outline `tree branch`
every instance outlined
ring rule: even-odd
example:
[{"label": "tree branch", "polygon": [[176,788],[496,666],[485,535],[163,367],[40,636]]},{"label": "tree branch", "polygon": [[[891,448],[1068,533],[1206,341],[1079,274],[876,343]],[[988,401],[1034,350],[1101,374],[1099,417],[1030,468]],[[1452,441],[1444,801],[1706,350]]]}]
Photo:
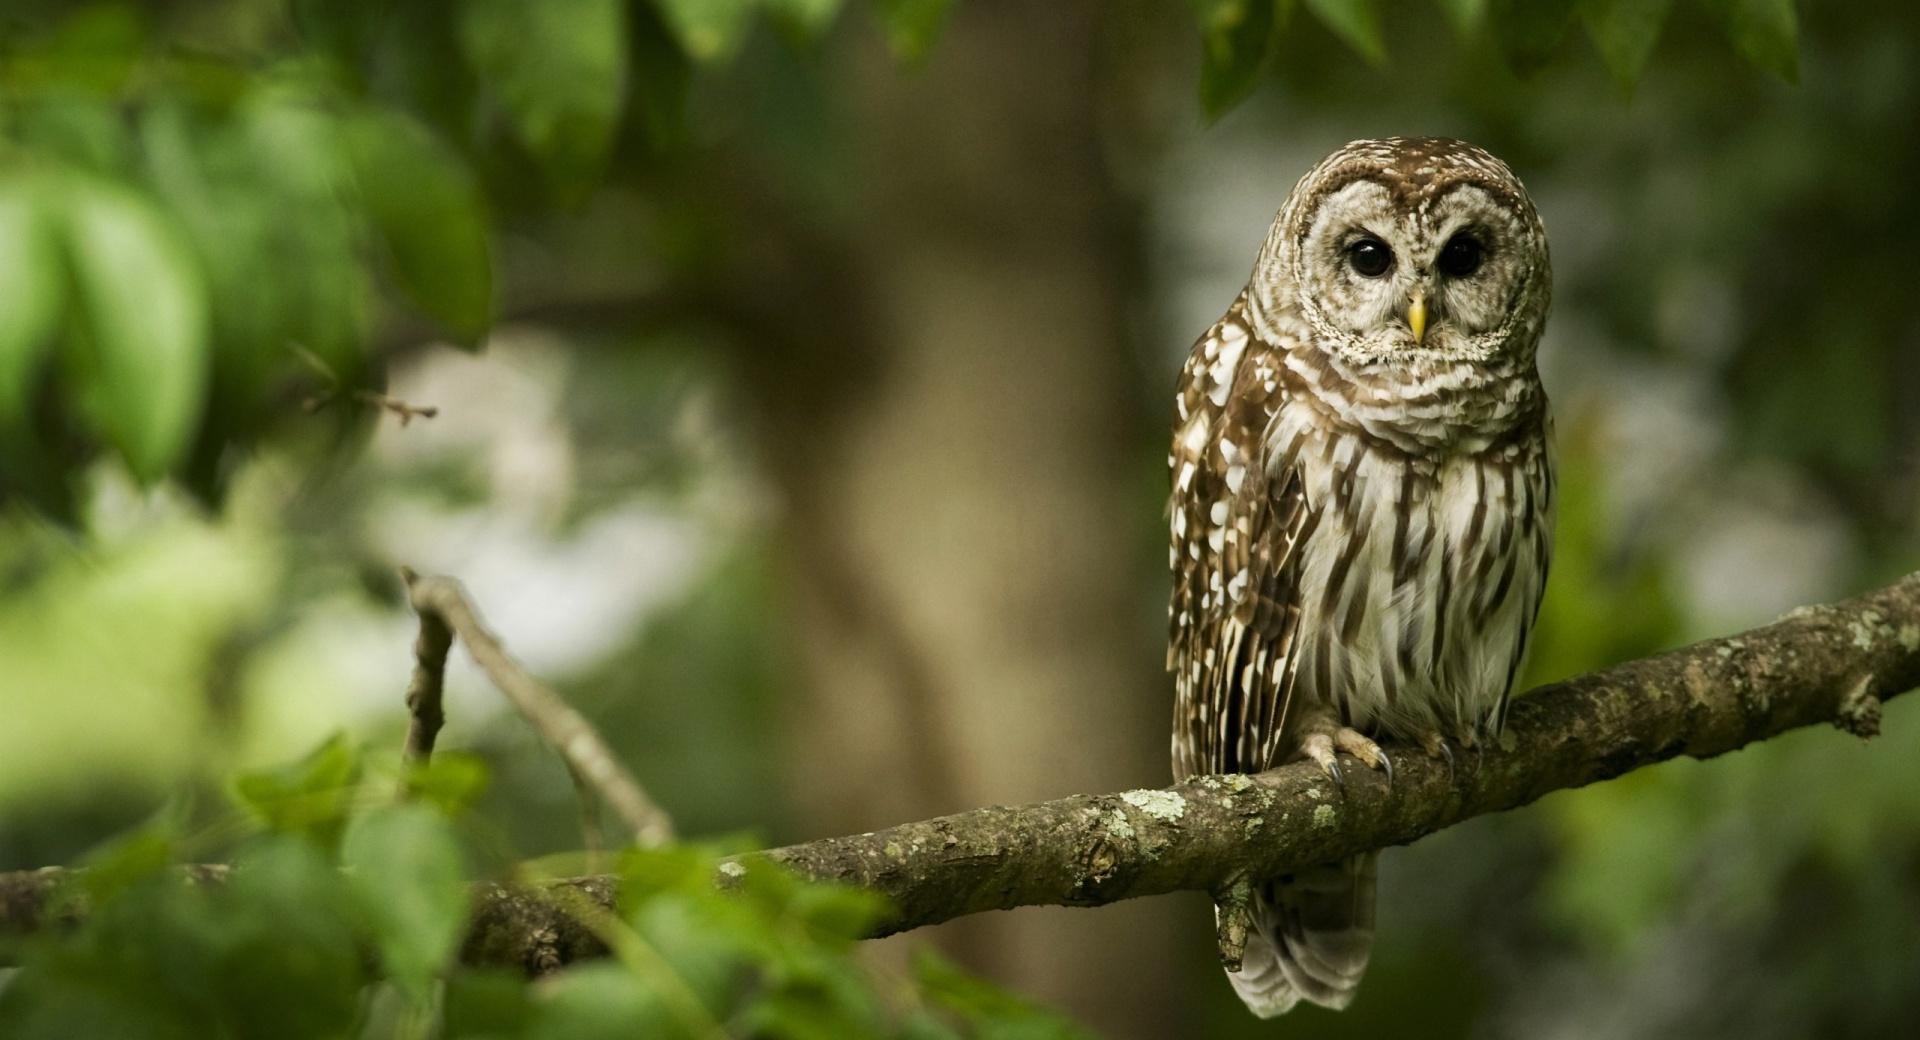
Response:
[{"label": "tree branch", "polygon": [[1255,776],[1201,776],[1166,789],[1067,798],[1014,808],[992,807],[860,835],[789,846],[763,854],[803,875],[869,887],[892,897],[899,911],[882,929],[889,933],[987,910],[1046,904],[1088,906],[1182,890],[1229,892],[1238,877],[1268,877],[1387,845],[1404,844],[1472,817],[1519,807],[1557,790],[1578,787],[1676,757],[1709,758],[1801,726],[1829,723],[1865,737],[1878,733],[1880,702],[1920,685],[1920,574],[1836,605],[1799,608],[1772,625],[1595,672],[1537,690],[1515,702],[1499,745],[1480,756],[1463,756],[1457,773],[1417,752],[1401,754],[1393,787],[1374,771],[1351,770],[1344,792],[1307,762]]},{"label": "tree branch", "polygon": [[[1343,792],[1306,762],[1256,776],[1205,776],[1162,789],[1064,798],[1017,807],[990,807],[859,835],[814,841],[722,861],[715,879],[731,885],[765,859],[815,879],[865,886],[891,897],[897,911],[876,930],[888,934],[988,910],[1030,905],[1091,906],[1187,889],[1230,897],[1243,878],[1267,877],[1370,849],[1408,842],[1475,816],[1522,806],[1555,791],[1589,784],[1679,756],[1709,758],[1799,727],[1828,723],[1866,737],[1878,732],[1880,702],[1920,684],[1920,573],[1838,604],[1797,609],[1772,625],[1595,672],[1535,691],[1514,703],[1505,736],[1482,757],[1463,757],[1457,774],[1417,753],[1402,754],[1392,789],[1373,771],[1354,770]],[[551,893],[535,888],[486,883],[477,887],[473,922],[463,954],[468,961],[542,971],[604,951]],[[60,870],[0,874],[0,933],[33,929]],[[618,891],[615,879],[603,876],[555,881],[606,907]],[[1222,924],[1222,951],[1230,952],[1239,936],[1231,913]]]},{"label": "tree branch", "polygon": [[644,791],[589,722],[552,690],[515,662],[494,635],[479,620],[461,584],[452,578],[419,575],[410,568],[400,570],[413,608],[422,620],[416,648],[416,666],[406,699],[413,718],[404,755],[409,762],[425,762],[441,722],[440,696],[447,650],[451,635],[457,635],[496,687],[535,728],[564,761],[576,785],[601,796],[632,829],[637,844],[648,847],[673,840],[670,816]]}]

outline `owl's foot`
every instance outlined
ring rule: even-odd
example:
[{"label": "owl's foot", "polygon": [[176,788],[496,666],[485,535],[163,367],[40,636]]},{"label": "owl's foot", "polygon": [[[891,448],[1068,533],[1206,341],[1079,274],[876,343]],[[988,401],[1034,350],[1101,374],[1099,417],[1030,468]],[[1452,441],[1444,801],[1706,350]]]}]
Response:
[{"label": "owl's foot", "polygon": [[1338,753],[1343,751],[1369,768],[1383,771],[1390,789],[1393,781],[1393,765],[1391,759],[1372,739],[1349,727],[1328,724],[1312,728],[1302,742],[1301,753],[1311,760],[1344,791],[1346,781],[1338,764]]}]

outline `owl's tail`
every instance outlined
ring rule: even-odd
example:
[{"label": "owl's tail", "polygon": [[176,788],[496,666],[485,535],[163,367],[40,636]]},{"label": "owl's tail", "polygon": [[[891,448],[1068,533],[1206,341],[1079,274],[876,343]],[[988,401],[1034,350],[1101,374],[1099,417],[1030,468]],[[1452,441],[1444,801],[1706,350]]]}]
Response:
[{"label": "owl's tail", "polygon": [[1349,1004],[1367,967],[1374,934],[1374,915],[1377,851],[1320,866],[1259,886],[1252,902],[1252,918],[1241,971],[1227,974],[1239,996],[1252,1012],[1262,1018],[1273,1018],[1290,1010],[1301,1000],[1338,1010]]}]

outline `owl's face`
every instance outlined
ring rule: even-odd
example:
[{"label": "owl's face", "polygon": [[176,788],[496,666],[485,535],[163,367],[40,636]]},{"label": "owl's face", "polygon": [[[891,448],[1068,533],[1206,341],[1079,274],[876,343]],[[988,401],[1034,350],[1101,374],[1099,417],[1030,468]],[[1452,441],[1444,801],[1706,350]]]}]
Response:
[{"label": "owl's face", "polygon": [[1404,366],[1422,362],[1487,361],[1503,355],[1530,360],[1545,319],[1550,291],[1550,268],[1544,227],[1523,187],[1503,163],[1476,147],[1449,139],[1395,139],[1354,142],[1327,158],[1300,182],[1276,222],[1261,272],[1290,284],[1294,306],[1313,329],[1316,343],[1354,365]]}]

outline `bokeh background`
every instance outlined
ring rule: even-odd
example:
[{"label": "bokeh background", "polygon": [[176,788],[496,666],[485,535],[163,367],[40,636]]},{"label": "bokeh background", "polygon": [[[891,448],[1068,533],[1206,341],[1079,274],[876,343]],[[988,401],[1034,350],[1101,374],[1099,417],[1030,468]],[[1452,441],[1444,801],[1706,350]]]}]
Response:
[{"label": "bokeh background", "polygon": [[[1504,157],[1530,186],[1553,236],[1556,306],[1540,361],[1558,416],[1564,510],[1531,680],[1545,682],[1840,596],[1920,567],[1920,336],[1912,255],[1920,219],[1920,7],[1802,5],[1797,62],[1726,37],[1724,8],[1797,9],[1791,3],[1587,3],[1565,40],[1518,62],[1500,27],[1526,17],[1515,5],[1387,3],[1380,55],[1341,2],[1293,12],[1231,107],[1201,26],[1234,3],[805,2],[538,5],[180,0],[138,8],[35,1],[0,13],[0,430],[0,870],[67,862],[186,792],[215,802],[233,769],[295,757],[336,731],[397,753],[413,626],[394,577],[399,564],[460,576],[511,649],[592,717],[685,831],[783,843],[975,807],[1163,783],[1171,693],[1163,673],[1165,441],[1179,359],[1240,288],[1274,211],[1309,164],[1347,139],[1403,133],[1464,136]],[[1220,979],[1203,896],[993,914],[869,945],[883,964],[924,943],[1111,1036],[1772,1037],[1901,1035],[1920,1015],[1920,705],[1901,699],[1869,746],[1836,732],[1798,732],[1711,763],[1676,762],[1453,829],[1385,857],[1376,963],[1353,1009],[1256,1024]],[[462,658],[441,745],[480,750],[496,774],[485,811],[522,856],[579,846],[567,775]],[[1663,28],[1636,83],[1621,83],[1616,8]],[[16,231],[66,212],[65,262]],[[403,425],[372,393],[439,411]]]}]

